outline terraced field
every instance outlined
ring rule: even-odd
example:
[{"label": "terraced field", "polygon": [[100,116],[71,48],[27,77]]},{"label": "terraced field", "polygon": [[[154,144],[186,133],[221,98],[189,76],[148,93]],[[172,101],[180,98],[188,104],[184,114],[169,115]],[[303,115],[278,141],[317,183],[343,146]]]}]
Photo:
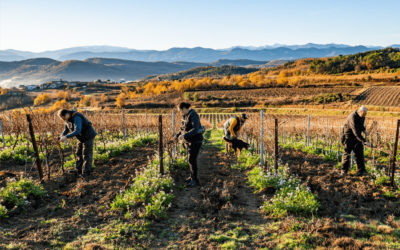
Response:
[{"label": "terraced field", "polygon": [[332,93],[336,93],[349,94],[358,89],[353,87],[338,87],[334,88],[274,88],[258,89],[236,90],[232,90],[202,91],[198,91],[199,99],[206,99],[209,95],[216,98],[220,98],[225,97],[241,99],[267,97],[282,97],[305,96],[314,96],[318,94]]},{"label": "terraced field", "polygon": [[369,105],[386,106],[390,106],[399,107],[400,105],[400,87],[371,87],[366,90],[362,93],[355,99],[353,103],[356,104]]}]

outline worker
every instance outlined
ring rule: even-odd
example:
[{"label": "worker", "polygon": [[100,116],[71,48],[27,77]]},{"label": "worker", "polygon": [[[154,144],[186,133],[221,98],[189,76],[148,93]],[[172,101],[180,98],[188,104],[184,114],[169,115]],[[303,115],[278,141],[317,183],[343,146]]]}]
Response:
[{"label": "worker", "polygon": [[78,112],[65,109],[59,110],[58,115],[65,123],[65,127],[61,137],[60,136],[60,141],[63,142],[70,138],[76,137],[78,141],[77,145],[76,154],[76,164],[75,166],[76,170],[68,171],[77,175],[81,175],[85,177],[90,175],[93,159],[94,139],[97,134],[92,125],[90,121],[82,114]]},{"label": "worker", "polygon": [[360,176],[366,176],[367,174],[365,167],[364,156],[364,145],[368,147],[372,147],[371,143],[367,142],[365,138],[361,134],[362,131],[366,137],[368,134],[365,127],[365,118],[367,114],[367,107],[361,106],[360,108],[350,114],[347,119],[343,129],[343,135],[342,142],[344,146],[342,158],[342,170],[341,175],[346,176],[348,172],[350,164],[351,156],[351,152],[353,151],[356,157],[356,161],[358,170],[357,175]]},{"label": "worker", "polygon": [[201,146],[203,142],[203,130],[201,125],[199,116],[194,109],[189,109],[191,105],[188,103],[182,102],[178,105],[178,109],[182,116],[182,122],[180,130],[176,135],[175,138],[181,140],[185,149],[187,150],[188,161],[190,168],[190,177],[184,181],[189,182],[188,187],[192,187],[199,184],[197,158],[199,154]]},{"label": "worker", "polygon": [[[229,139],[233,138],[237,138],[238,134],[248,118],[247,118],[246,114],[242,114],[239,116],[235,116],[230,118],[224,123],[224,127],[223,132],[224,132],[224,136]],[[229,144],[225,143],[225,147],[226,151],[225,155],[229,154],[228,153],[228,145]]]}]

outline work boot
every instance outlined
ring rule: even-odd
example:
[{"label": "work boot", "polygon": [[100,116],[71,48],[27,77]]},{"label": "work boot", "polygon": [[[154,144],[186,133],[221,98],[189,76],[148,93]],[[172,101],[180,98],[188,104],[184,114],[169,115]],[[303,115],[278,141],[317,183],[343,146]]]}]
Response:
[{"label": "work boot", "polygon": [[84,172],[82,175],[82,177],[85,177],[90,176],[90,172]]},{"label": "work boot", "polygon": [[197,181],[193,179],[194,180],[190,180],[192,181],[186,186],[189,187],[193,187],[197,185],[198,185],[198,181]]},{"label": "work boot", "polygon": [[341,177],[342,175],[343,177],[347,176],[347,171],[343,171],[342,169],[341,173]]},{"label": "work boot", "polygon": [[357,173],[357,176],[361,177],[366,176],[368,176],[368,173],[364,170],[360,171]]},{"label": "work boot", "polygon": [[75,174],[73,175],[77,176],[82,173],[80,172],[82,171],[76,170],[69,170],[68,172],[71,174]]},{"label": "work boot", "polygon": [[190,177],[186,179],[183,181],[189,183],[192,181],[192,178]]}]

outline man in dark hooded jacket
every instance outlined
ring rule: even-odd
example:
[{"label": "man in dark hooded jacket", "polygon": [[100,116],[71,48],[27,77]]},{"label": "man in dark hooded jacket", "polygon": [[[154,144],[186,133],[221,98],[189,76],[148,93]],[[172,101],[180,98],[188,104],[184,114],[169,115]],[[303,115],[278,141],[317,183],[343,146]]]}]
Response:
[{"label": "man in dark hooded jacket", "polygon": [[76,170],[70,171],[71,173],[80,174],[84,177],[90,175],[93,159],[94,139],[97,134],[92,125],[90,121],[82,114],[71,110],[62,109],[58,111],[58,115],[65,123],[65,128],[60,139],[61,142],[63,142],[70,138],[76,137],[78,141],[77,145],[76,154]]},{"label": "man in dark hooded jacket", "polygon": [[371,147],[372,146],[368,141],[367,143],[365,139],[361,134],[362,131],[366,137],[368,134],[365,127],[365,117],[367,114],[367,109],[363,106],[357,110],[351,113],[348,117],[345,124],[343,130],[344,134],[343,142],[344,148],[342,158],[342,176],[346,175],[348,171],[350,166],[351,152],[353,151],[356,157],[356,161],[358,169],[357,176],[363,176],[367,175],[365,167],[364,156],[363,152],[364,152],[363,146]]},{"label": "man in dark hooded jacket", "polygon": [[183,102],[179,104],[178,108],[180,112],[183,116],[180,130],[175,137],[175,139],[180,139],[184,146],[187,151],[188,156],[188,160],[190,168],[190,177],[184,181],[189,182],[188,186],[190,187],[199,184],[198,173],[197,157],[198,157],[203,140],[202,128],[199,117],[195,110],[189,109],[191,105]]}]

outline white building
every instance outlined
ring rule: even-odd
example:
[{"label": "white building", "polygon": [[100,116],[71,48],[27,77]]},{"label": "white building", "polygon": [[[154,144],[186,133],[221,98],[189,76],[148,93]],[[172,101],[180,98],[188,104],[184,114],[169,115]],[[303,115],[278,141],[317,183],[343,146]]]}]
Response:
[{"label": "white building", "polygon": [[27,85],[24,89],[26,90],[24,91],[29,91],[34,90],[40,87],[36,85]]}]

